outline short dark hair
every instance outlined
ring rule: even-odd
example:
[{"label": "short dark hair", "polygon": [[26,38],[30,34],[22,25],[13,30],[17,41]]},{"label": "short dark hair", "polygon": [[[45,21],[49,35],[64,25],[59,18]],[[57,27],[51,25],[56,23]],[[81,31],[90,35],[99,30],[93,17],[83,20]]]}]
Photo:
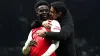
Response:
[{"label": "short dark hair", "polygon": [[58,2],[54,2],[50,4],[54,9],[55,9],[56,13],[62,12],[63,15],[65,15],[67,11],[66,5],[62,2],[60,1],[56,1]]},{"label": "short dark hair", "polygon": [[43,5],[47,5],[49,8],[49,3],[45,1],[38,1],[35,5],[34,7],[35,11],[37,7]]}]

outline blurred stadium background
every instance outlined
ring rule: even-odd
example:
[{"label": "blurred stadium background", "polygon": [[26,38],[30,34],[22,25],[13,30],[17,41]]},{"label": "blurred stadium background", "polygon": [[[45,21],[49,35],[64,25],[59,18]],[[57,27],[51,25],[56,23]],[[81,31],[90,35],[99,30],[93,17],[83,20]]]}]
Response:
[{"label": "blurred stadium background", "polygon": [[[0,0],[0,56],[22,56],[21,50],[23,45],[24,45],[24,43],[27,38],[27,36],[30,30],[30,23],[37,18],[36,17],[36,16],[34,12],[34,8],[33,8],[35,3],[40,0]],[[76,44],[77,52],[79,56],[100,56],[100,24],[99,26],[100,22],[99,23],[100,19],[100,4],[99,0],[58,0],[60,1],[64,1],[66,3],[67,7],[72,15],[73,17],[75,28]],[[57,0],[45,0],[50,3],[55,1],[59,1]]]}]

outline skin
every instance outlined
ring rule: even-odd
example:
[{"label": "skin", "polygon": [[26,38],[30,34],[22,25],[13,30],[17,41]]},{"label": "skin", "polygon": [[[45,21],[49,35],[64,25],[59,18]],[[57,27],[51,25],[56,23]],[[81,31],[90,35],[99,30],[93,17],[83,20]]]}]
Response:
[{"label": "skin", "polygon": [[[51,5],[50,11],[49,15],[50,13],[50,18],[52,18],[54,20],[61,16],[63,14],[61,12],[57,13],[56,12],[56,11]],[[35,33],[39,34],[37,35],[43,37],[44,36],[45,38],[45,32],[47,32],[43,30],[39,30]],[[48,20],[45,21],[41,24],[45,27],[50,28],[51,24],[50,25]],[[58,15],[58,16],[57,17],[57,15]]]},{"label": "skin", "polygon": [[[43,19],[47,20],[49,15],[49,7],[46,5],[42,5],[36,8],[37,17],[38,16],[42,15]],[[38,43],[34,40],[33,39],[28,43],[28,47],[31,46],[37,46]],[[29,49],[24,50],[27,51],[26,53],[23,54],[25,55],[29,54],[27,52],[29,52]],[[29,37],[31,35],[30,33]],[[45,31],[44,28],[43,30]]]},{"label": "skin", "polygon": [[49,18],[48,17],[49,11],[49,7],[46,5],[42,5],[40,6],[36,9],[37,15],[38,16],[41,14],[44,18],[45,19]]},{"label": "skin", "polygon": [[[49,7],[46,5],[42,5],[38,7],[37,6],[36,13],[37,11],[37,15],[38,17],[41,13],[44,18],[45,19],[49,18],[48,17],[49,11]],[[29,46],[36,46],[37,44],[37,42],[33,40],[31,40],[29,44]],[[44,30],[43,29],[43,31],[44,31]]]},{"label": "skin", "polygon": [[54,8],[52,7],[51,6],[50,11],[51,18],[55,20],[57,18],[56,14],[57,16],[57,14]]}]

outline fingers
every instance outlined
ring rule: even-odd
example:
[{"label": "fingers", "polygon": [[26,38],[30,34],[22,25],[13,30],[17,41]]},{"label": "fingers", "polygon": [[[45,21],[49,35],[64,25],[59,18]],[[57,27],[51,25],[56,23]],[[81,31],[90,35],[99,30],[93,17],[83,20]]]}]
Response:
[{"label": "fingers", "polygon": [[36,32],[37,36],[41,36],[42,35],[42,31],[40,30],[39,30]]},{"label": "fingers", "polygon": [[46,20],[50,23],[51,23],[52,20]]},{"label": "fingers", "polygon": [[47,20],[48,22],[48,26],[51,27],[52,26],[51,22],[53,21],[51,20]]},{"label": "fingers", "polygon": [[42,30],[40,30],[36,31],[37,36],[43,37],[43,39],[46,35],[45,32],[47,32],[45,28],[43,26]]},{"label": "fingers", "polygon": [[46,28],[50,28],[49,24],[44,24],[42,25]]},{"label": "fingers", "polygon": [[52,20],[46,20],[48,21],[44,21],[42,25],[47,28],[50,28],[52,24],[51,23]]},{"label": "fingers", "polygon": [[46,23],[42,25],[46,28],[50,28],[51,27],[51,23]]},{"label": "fingers", "polygon": [[31,41],[30,42],[29,46],[37,46],[37,42],[33,40]]},{"label": "fingers", "polygon": [[43,26],[42,31],[43,33],[47,31],[46,30]]}]

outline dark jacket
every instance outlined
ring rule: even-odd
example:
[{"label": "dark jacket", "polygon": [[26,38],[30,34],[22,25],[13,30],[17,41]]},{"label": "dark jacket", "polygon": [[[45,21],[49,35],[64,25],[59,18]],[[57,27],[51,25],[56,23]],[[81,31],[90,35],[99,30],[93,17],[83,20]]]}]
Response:
[{"label": "dark jacket", "polygon": [[57,52],[57,56],[77,56],[76,53],[75,43],[74,40],[75,40],[74,33],[74,27],[71,14],[70,15],[69,10],[66,15],[61,17],[62,18],[60,18],[56,20],[60,23],[61,27],[61,31],[59,32],[48,32],[46,35],[47,38],[53,40],[59,40],[60,42],[59,48],[58,48],[56,52]]},{"label": "dark jacket", "polygon": [[[69,10],[64,17],[63,15],[62,17],[56,20],[60,23],[61,27],[61,31],[59,32],[50,32],[46,33],[46,37],[49,39],[54,40],[59,40],[60,42],[59,48],[56,50],[57,56],[77,56],[76,53],[75,43],[74,40],[75,40],[74,33],[74,27],[71,14],[70,15]],[[39,24],[43,21],[41,21],[38,25],[38,26],[42,24]],[[35,24],[35,26],[36,26],[36,25]]]}]

